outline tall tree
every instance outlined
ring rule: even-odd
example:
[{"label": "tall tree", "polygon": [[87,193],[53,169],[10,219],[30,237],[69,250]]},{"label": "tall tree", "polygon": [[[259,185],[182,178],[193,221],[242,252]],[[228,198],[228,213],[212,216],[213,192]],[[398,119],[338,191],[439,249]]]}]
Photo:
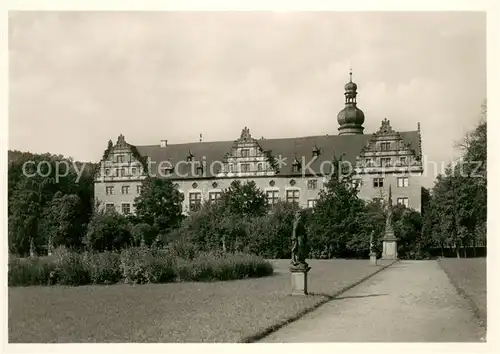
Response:
[{"label": "tall tree", "polygon": [[182,219],[182,207],[183,195],[179,192],[170,179],[152,177],[148,177],[143,182],[140,195],[135,200],[135,206],[137,217],[140,221],[155,227],[160,232],[165,232],[178,227]]}]

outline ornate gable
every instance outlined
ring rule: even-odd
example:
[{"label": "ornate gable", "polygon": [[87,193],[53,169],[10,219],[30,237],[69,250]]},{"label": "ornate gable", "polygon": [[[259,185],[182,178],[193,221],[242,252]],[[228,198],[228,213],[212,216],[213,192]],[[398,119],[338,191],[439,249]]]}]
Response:
[{"label": "ornate gable", "polygon": [[264,151],[256,139],[251,136],[250,131],[246,126],[242,130],[239,138],[235,140],[230,151],[225,154],[223,160],[223,170],[217,176],[271,176],[276,174],[277,172],[273,162],[274,161],[269,151]]},{"label": "ornate gable", "polygon": [[381,123],[381,125],[377,132],[373,133],[371,138],[361,150],[356,163],[357,167],[381,168],[390,167],[407,167],[417,165],[421,165],[418,155],[414,149],[419,147],[413,147],[402,138],[401,134],[393,129],[389,121],[386,117]]},{"label": "ornate gable", "polygon": [[126,178],[143,177],[147,172],[147,158],[140,155],[136,147],[126,142],[124,135],[120,134],[115,145],[110,139],[107,148],[104,152],[99,173],[97,174],[97,178],[107,180],[109,179],[114,180],[117,178]]}]

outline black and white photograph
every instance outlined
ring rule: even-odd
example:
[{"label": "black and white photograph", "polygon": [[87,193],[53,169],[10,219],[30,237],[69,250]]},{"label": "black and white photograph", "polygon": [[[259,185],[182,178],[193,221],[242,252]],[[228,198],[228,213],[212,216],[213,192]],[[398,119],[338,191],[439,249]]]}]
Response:
[{"label": "black and white photograph", "polygon": [[487,11],[476,11],[56,11],[8,11],[8,126],[5,158],[5,239],[7,340],[9,344],[156,343],[472,343],[487,345],[487,261],[487,48]]}]

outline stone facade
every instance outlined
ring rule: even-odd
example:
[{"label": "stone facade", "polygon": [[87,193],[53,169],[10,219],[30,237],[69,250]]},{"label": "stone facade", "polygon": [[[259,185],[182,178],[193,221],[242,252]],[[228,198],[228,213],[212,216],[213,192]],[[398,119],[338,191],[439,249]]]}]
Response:
[{"label": "stone facade", "polygon": [[346,108],[339,113],[339,134],[281,139],[256,139],[252,137],[248,128],[243,129],[239,138],[233,141],[213,142],[198,142],[187,144],[170,144],[164,139],[158,145],[136,146],[127,143],[121,134],[116,143],[109,142],[102,160],[100,173],[95,180],[95,196],[102,208],[113,208],[124,213],[134,213],[134,200],[139,194],[142,181],[148,175],[172,179],[184,196],[183,211],[187,213],[201,203],[216,199],[234,180],[253,181],[266,193],[271,204],[278,199],[296,202],[302,207],[313,207],[332,170],[333,157],[341,157],[343,163],[354,172],[353,183],[357,183],[360,199],[380,198],[386,201],[388,188],[392,185],[393,203],[401,203],[416,210],[421,211],[421,177],[423,173],[420,124],[415,131],[401,132],[394,131],[387,119],[383,120],[378,131],[372,134],[363,134],[364,113],[356,106],[357,85],[350,81],[346,86]]}]

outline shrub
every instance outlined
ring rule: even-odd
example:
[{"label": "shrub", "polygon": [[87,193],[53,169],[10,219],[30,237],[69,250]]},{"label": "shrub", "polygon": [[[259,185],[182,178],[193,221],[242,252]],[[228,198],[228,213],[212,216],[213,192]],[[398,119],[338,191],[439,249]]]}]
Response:
[{"label": "shrub", "polygon": [[106,251],[102,253],[97,253],[85,252],[83,255],[83,259],[85,267],[89,273],[92,284],[111,284],[119,282],[122,276],[120,269],[120,257],[119,253]]},{"label": "shrub", "polygon": [[91,284],[91,279],[89,269],[85,266],[82,254],[70,251],[64,247],[57,248],[51,257],[54,259],[56,270],[57,283],[63,285],[75,285],[73,286]]},{"label": "shrub", "polygon": [[72,252],[64,248],[58,248],[51,257],[23,259],[11,258],[9,265],[9,286],[59,284],[63,285],[112,284],[122,280],[126,283],[135,284],[172,282],[176,280],[193,281],[228,280],[265,276],[273,273],[272,264],[257,256],[239,253],[230,254],[219,252],[203,253],[181,257],[182,252],[192,249],[194,245],[186,243],[177,250],[173,249],[154,249],[139,247],[124,250],[120,253],[114,252],[92,253],[87,251],[83,254]]},{"label": "shrub", "polygon": [[270,263],[257,256],[238,253],[232,254],[203,253],[191,261],[180,259],[177,262],[177,273],[180,280],[189,281],[231,280],[263,276],[269,275],[273,273],[273,268]]},{"label": "shrub", "polygon": [[121,252],[120,259],[120,268],[123,279],[125,283],[138,284],[166,282],[171,281],[175,279],[175,273],[172,262],[164,252],[154,252],[146,248],[129,248]]},{"label": "shrub", "polygon": [[190,260],[195,258],[198,253],[197,246],[192,243],[187,241],[180,240],[169,243],[165,250],[172,259],[179,258]]},{"label": "shrub", "polygon": [[119,250],[131,244],[132,242],[132,237],[129,230],[130,224],[126,216],[113,212],[102,213],[98,212],[92,218],[88,226],[88,230],[83,242],[87,249],[100,252],[105,251]]},{"label": "shrub", "polygon": [[56,283],[56,266],[51,260],[46,257],[41,258],[13,258],[9,260],[8,275],[8,285],[11,286],[46,285],[50,285]]},{"label": "shrub", "polygon": [[150,246],[153,244],[158,233],[156,228],[146,223],[140,223],[133,226],[131,232],[133,242],[135,246],[145,245]]}]

